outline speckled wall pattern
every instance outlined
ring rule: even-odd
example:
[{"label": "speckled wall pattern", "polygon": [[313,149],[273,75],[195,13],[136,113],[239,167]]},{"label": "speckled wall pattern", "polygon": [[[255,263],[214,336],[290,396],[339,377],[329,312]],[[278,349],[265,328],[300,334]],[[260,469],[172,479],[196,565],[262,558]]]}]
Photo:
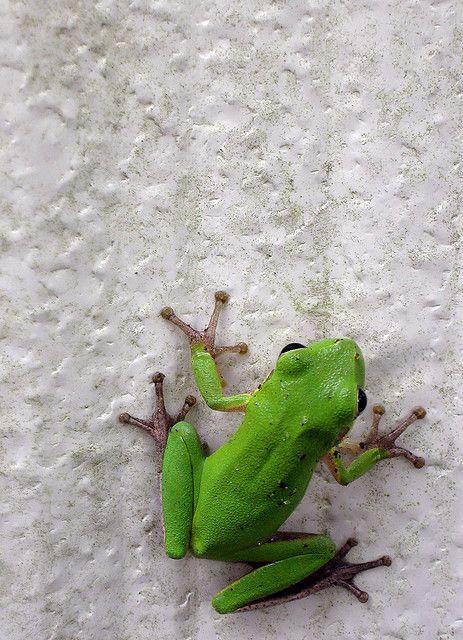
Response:
[{"label": "speckled wall pattern", "polygon": [[[226,1],[82,0],[1,0],[0,137],[2,317],[1,586],[0,636],[6,640],[117,640],[231,638],[273,639],[452,640],[463,635],[461,606],[462,520],[457,497],[462,484],[461,253],[462,2],[452,1]],[[224,374],[232,391],[250,390],[265,377],[284,344],[346,334],[356,340],[365,352],[369,401],[385,403],[389,426],[413,405],[424,404],[429,416],[403,436],[403,443],[426,457],[427,466],[418,472],[402,460],[386,462],[344,489],[320,465],[307,495],[286,524],[286,529],[329,532],[338,544],[354,534],[360,544],[349,557],[358,560],[390,554],[393,566],[363,574],[357,582],[371,594],[366,606],[337,588],[273,609],[220,617],[211,607],[210,598],[246,567],[196,559],[171,560],[164,557],[155,450],[149,436],[117,423],[121,410],[148,415],[151,401],[150,374],[159,369],[167,375],[166,400],[175,406],[194,386],[186,340],[158,316],[167,303],[192,322],[205,322],[214,290],[226,289],[232,298],[218,329],[224,342],[244,340],[251,346],[248,355],[224,358]],[[226,440],[238,426],[239,415],[214,413],[199,402],[190,418],[213,449]],[[358,438],[371,419],[368,409],[353,429]]]}]

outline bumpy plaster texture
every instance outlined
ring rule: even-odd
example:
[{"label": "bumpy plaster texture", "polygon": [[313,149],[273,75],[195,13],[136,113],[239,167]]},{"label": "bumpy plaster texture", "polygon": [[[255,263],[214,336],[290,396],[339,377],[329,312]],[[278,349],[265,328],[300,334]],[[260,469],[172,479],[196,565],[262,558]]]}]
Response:
[{"label": "bumpy plaster texture", "polygon": [[[456,497],[461,484],[461,217],[457,201],[460,187],[462,4],[442,1],[224,1],[124,0],[1,1],[1,87],[2,283],[2,430],[1,637],[10,640],[29,638],[107,640],[182,638],[400,639],[447,640],[463,636],[461,601],[462,520]],[[365,349],[369,400],[385,402],[390,422],[414,405],[425,404],[429,415],[402,439],[429,462],[420,472],[400,460],[385,463],[347,488],[338,487],[323,467],[318,470],[308,494],[286,525],[289,530],[328,531],[340,543],[353,534],[361,541],[350,557],[362,560],[389,553],[394,564],[357,578],[372,597],[365,606],[337,588],[275,609],[222,617],[209,606],[212,594],[247,568],[187,558],[177,562],[163,557],[155,452],[149,436],[116,422],[120,410],[147,415],[150,405],[149,375],[157,369],[167,373],[167,399],[174,407],[193,386],[186,341],[157,315],[169,303],[189,320],[204,323],[216,288],[227,289],[233,298],[219,329],[224,340],[247,340],[250,354],[225,360],[223,370],[231,391],[250,389],[266,375],[284,343],[348,334]],[[232,434],[239,416],[215,414],[200,404],[190,416],[213,448]],[[357,436],[367,424],[368,415],[355,426]]]}]

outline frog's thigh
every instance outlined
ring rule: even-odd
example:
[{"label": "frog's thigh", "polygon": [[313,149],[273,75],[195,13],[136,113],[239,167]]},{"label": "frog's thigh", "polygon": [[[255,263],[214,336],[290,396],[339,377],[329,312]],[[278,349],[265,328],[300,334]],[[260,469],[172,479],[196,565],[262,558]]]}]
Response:
[{"label": "frog's thigh", "polygon": [[191,424],[186,422],[180,422],[171,427],[163,457],[162,474],[162,501],[164,518],[165,540],[165,547],[167,555],[172,558],[182,558],[187,552],[190,541],[192,521],[199,491],[202,470],[205,457],[197,432]]},{"label": "frog's thigh", "polygon": [[214,596],[212,602],[214,608],[220,613],[229,613],[243,606],[260,598],[271,595],[293,585],[307,577],[325,564],[335,555],[336,545],[330,538],[321,535],[300,538],[293,540],[282,540],[266,543],[240,553],[240,560],[252,562],[265,562],[269,563],[252,571],[236,581]]}]

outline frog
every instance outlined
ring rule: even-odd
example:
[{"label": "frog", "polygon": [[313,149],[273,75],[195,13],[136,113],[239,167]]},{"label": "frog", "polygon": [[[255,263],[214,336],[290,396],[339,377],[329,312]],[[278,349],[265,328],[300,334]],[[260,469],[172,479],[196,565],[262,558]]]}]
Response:
[{"label": "frog", "polygon": [[[212,607],[221,614],[249,611],[304,598],[329,587],[344,587],[364,604],[370,596],[353,582],[356,574],[392,563],[388,555],[361,563],[350,563],[345,556],[358,541],[351,537],[338,549],[328,534],[280,530],[304,496],[317,464],[323,462],[336,481],[344,486],[361,477],[381,461],[402,456],[418,469],[426,464],[423,458],[396,444],[397,439],[411,424],[427,415],[423,407],[415,407],[386,435],[379,435],[379,422],[385,411],[382,405],[374,405],[371,427],[362,442],[354,443],[346,439],[355,421],[367,405],[364,358],[360,347],[350,338],[325,338],[308,344],[290,343],[282,349],[271,372],[253,391],[224,395],[224,383],[217,362],[221,355],[232,352],[244,355],[249,350],[245,342],[226,347],[216,345],[216,331],[220,313],[230,296],[225,291],[217,291],[209,323],[203,331],[196,330],[177,316],[171,307],[162,308],[161,316],[182,331],[190,342],[193,375],[202,398],[211,410],[244,413],[241,424],[231,437],[212,453],[208,452],[195,427],[184,419],[197,399],[189,394],[175,418],[167,411],[164,400],[164,374],[154,373],[154,407],[151,419],[139,419],[127,413],[120,414],[119,422],[143,428],[154,438],[159,454],[165,552],[172,559],[182,559],[189,551],[198,558],[249,564],[250,570],[212,597]],[[355,457],[349,464],[344,461],[346,451]]]}]

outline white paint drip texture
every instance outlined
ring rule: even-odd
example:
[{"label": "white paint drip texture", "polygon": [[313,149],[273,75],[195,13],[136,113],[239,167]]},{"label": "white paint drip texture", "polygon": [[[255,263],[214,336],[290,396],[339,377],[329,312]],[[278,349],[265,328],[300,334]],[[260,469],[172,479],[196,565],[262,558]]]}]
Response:
[{"label": "white paint drip texture", "polygon": [[[463,636],[461,603],[462,549],[461,486],[462,482],[461,267],[461,3],[449,1],[222,1],[124,0],[40,2],[1,0],[0,69],[2,338],[1,637],[10,640],[27,638],[105,640],[188,638],[450,640]],[[321,466],[286,529],[329,532],[339,544],[353,534],[360,542],[349,558],[359,560],[391,554],[393,565],[364,574],[356,581],[371,594],[365,606],[337,588],[288,605],[240,615],[220,616],[210,606],[210,596],[247,568],[188,558],[177,562],[164,557],[156,457],[150,437],[116,422],[120,410],[147,416],[151,405],[150,374],[159,369],[167,374],[166,400],[173,408],[194,388],[186,341],[157,315],[167,303],[193,323],[205,322],[215,289],[229,290],[232,299],[219,328],[223,342],[245,340],[251,345],[248,356],[228,358],[223,370],[231,391],[251,389],[266,376],[283,344],[345,334],[359,341],[366,355],[369,402],[385,402],[389,424],[415,404],[427,406],[429,416],[403,436],[402,443],[426,457],[427,466],[418,472],[401,459],[384,463],[345,489],[338,486]],[[215,414],[200,404],[190,417],[213,449],[234,433],[240,416]],[[358,438],[369,421],[366,415],[354,429]]]}]

